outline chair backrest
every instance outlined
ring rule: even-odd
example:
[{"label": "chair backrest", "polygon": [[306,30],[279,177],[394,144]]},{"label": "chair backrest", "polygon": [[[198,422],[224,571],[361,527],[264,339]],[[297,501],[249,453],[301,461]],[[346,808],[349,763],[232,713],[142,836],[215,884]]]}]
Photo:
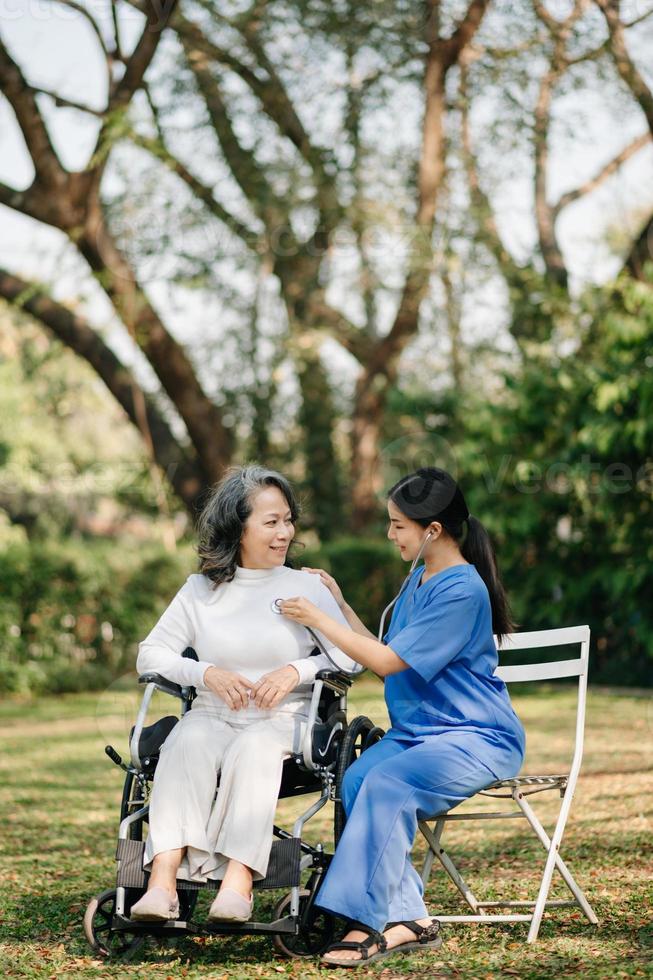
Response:
[{"label": "chair backrest", "polygon": [[576,645],[580,648],[578,656],[572,659],[560,660],[547,659],[520,665],[499,665],[494,673],[507,683],[549,680],[568,677],[578,677],[578,698],[577,705],[575,743],[569,778],[570,789],[572,794],[581,764],[583,747],[590,636],[589,625],[514,633],[506,636],[500,644],[495,640],[500,661],[502,652],[553,648],[570,645]]},{"label": "chair backrest", "polygon": [[548,680],[557,678],[586,675],[588,666],[590,631],[589,625],[508,634],[497,648],[500,656],[502,652],[550,648],[568,645],[580,645],[580,655],[574,659],[562,660],[548,660],[519,665],[499,666],[496,671],[497,675],[507,683],[526,681]]}]

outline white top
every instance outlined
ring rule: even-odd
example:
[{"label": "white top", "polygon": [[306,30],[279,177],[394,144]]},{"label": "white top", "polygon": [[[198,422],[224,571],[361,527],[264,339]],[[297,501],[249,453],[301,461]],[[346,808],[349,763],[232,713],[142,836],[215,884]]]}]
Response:
[{"label": "white top", "polygon": [[[136,664],[139,674],[155,672],[182,686],[193,686],[199,691],[195,707],[213,707],[224,703],[204,685],[203,676],[209,665],[235,671],[253,682],[271,671],[292,663],[299,673],[300,684],[282,703],[307,700],[316,672],[334,667],[323,653],[310,657],[316,643],[306,627],[272,611],[274,599],[304,596],[339,622],[349,626],[331,593],[317,575],[282,566],[269,569],[251,569],[238,566],[233,580],[217,587],[203,574],[191,574],[150,633],[140,645]],[[321,634],[315,631],[322,645],[344,670],[354,670],[358,666]],[[195,649],[199,662],[183,658],[181,654],[187,646]]]}]

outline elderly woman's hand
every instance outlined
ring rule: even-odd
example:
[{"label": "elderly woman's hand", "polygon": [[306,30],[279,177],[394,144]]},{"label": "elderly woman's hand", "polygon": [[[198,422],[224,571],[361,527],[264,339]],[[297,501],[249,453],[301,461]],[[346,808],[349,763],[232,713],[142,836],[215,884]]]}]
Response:
[{"label": "elderly woman's hand", "polygon": [[319,619],[322,614],[320,609],[317,607],[306,598],[297,596],[279,602],[279,608],[282,614],[292,620],[308,627],[314,628],[318,628]]},{"label": "elderly woman's hand", "polygon": [[287,694],[291,692],[299,684],[299,673],[291,664],[262,676],[252,688],[250,697],[259,708],[272,708],[277,706]]},{"label": "elderly woman's hand", "polygon": [[239,710],[248,706],[251,690],[253,686],[251,682],[244,677],[234,672],[211,666],[204,672],[204,683],[210,690],[216,694],[233,710]]}]

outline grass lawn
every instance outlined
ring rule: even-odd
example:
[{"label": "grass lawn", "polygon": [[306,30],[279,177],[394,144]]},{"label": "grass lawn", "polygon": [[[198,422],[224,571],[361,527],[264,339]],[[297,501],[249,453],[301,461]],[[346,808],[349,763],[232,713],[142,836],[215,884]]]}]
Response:
[{"label": "grass lawn", "polygon": [[[114,856],[122,775],[102,753],[107,742],[125,754],[127,730],[135,719],[138,694],[118,686],[103,693],[0,703],[0,801],[3,825],[0,840],[0,977],[107,977],[161,980],[176,978],[345,977],[351,971],[319,969],[312,961],[279,959],[268,939],[177,939],[163,946],[152,940],[129,963],[99,960],[87,947],[80,923],[89,897],[114,885]],[[649,697],[590,690],[584,764],[562,851],[597,912],[601,924],[592,928],[574,909],[561,909],[545,918],[537,945],[525,945],[527,925],[448,925],[440,951],[390,958],[357,971],[357,975],[398,978],[547,978],[583,975],[590,978],[653,977],[653,861],[651,841],[653,706]],[[545,853],[527,834],[522,820],[451,825],[446,840],[471,884],[482,897],[531,897]],[[529,734],[527,771],[559,772],[570,752],[574,715],[573,692],[559,688],[543,696],[520,695],[513,700]],[[350,698],[350,717],[363,712],[386,726],[381,687],[373,678],[358,682]],[[432,912],[464,912],[444,874],[435,869],[426,894]],[[328,805],[308,826],[307,838],[330,845],[332,810]],[[547,827],[559,801],[545,792],[532,800]],[[288,827],[294,814],[308,805],[309,798],[280,803],[278,822]],[[171,699],[157,695],[151,719],[175,709]],[[258,894],[258,915],[277,898],[277,893]],[[553,897],[568,897],[556,878]],[[200,909],[210,898],[202,894]],[[424,852],[418,841],[416,858]]]}]

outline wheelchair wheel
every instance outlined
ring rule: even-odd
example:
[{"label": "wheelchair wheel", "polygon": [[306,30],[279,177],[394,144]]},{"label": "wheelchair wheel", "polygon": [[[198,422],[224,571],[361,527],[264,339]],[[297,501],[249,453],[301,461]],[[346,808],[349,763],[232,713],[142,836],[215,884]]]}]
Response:
[{"label": "wheelchair wheel", "polygon": [[349,725],[343,737],[335,772],[335,783],[336,801],[334,809],[334,844],[338,844],[346,822],[346,814],[343,806],[340,801],[342,785],[347,769],[359,758],[361,754],[381,739],[384,733],[382,729],[375,725],[367,716],[356,716]]},{"label": "wheelchair wheel", "polygon": [[[308,909],[311,893],[310,889],[301,889],[299,913],[300,922],[305,919],[300,927],[300,934],[294,935],[287,933],[273,935],[273,944],[277,951],[286,957],[293,958],[314,957],[334,941],[335,929],[335,921],[328,913],[311,905]],[[282,918],[289,913],[291,894],[289,893],[274,907],[274,919]]]},{"label": "wheelchair wheel", "polygon": [[147,937],[143,934],[137,934],[113,930],[113,917],[115,912],[116,890],[110,889],[92,898],[87,907],[84,917],[83,926],[86,938],[93,951],[104,957],[116,957],[128,959],[141,947]]}]

